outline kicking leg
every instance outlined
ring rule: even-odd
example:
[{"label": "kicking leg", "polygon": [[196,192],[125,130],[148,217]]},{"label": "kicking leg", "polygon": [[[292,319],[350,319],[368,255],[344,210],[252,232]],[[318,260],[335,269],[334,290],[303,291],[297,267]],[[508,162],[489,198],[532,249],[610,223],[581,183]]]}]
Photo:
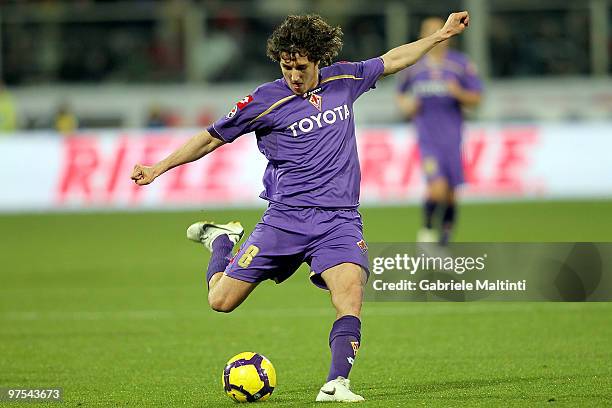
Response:
[{"label": "kicking leg", "polygon": [[351,263],[343,263],[324,271],[321,275],[330,291],[331,299],[336,311],[336,320],[333,325],[330,334],[329,341],[332,357],[327,383],[322,387],[316,400],[320,402],[330,401],[353,402],[364,401],[362,397],[350,391],[350,384],[348,377],[361,342],[361,323],[360,318],[364,287],[367,277],[361,266]]},{"label": "kicking leg", "polygon": [[239,306],[249,295],[254,290],[258,283],[245,282],[220,273],[218,273],[213,277],[216,278],[214,282],[210,281],[209,284],[208,303],[213,310],[218,312],[229,313]]},{"label": "kicking leg", "polygon": [[187,231],[187,236],[190,240],[201,243],[212,252],[206,275],[206,279],[209,288],[208,303],[213,310],[227,313],[232,311],[244,301],[257,285],[257,283],[246,282],[224,275],[223,272],[230,262],[232,250],[236,242],[242,237],[244,230],[240,224],[236,222],[227,224],[215,224],[207,222],[198,222],[190,226]]}]

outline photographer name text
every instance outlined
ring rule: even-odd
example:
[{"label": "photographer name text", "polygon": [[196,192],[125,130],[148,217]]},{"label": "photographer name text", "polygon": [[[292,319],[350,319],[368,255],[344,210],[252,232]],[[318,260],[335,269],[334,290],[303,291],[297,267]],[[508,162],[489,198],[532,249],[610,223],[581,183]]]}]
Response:
[{"label": "photographer name text", "polygon": [[386,282],[380,279],[373,281],[372,286],[374,290],[379,291],[525,291],[527,286],[526,280],[513,281],[507,280],[475,280],[474,282],[463,280],[453,280],[447,281],[422,279],[417,281],[409,280],[402,280],[394,282]]}]

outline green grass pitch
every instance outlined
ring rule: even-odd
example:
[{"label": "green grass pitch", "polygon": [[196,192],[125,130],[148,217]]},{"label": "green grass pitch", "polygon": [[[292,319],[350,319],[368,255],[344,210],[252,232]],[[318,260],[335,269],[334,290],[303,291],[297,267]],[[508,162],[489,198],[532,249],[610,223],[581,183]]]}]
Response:
[{"label": "green grass pitch", "polygon": [[[262,210],[230,210],[202,212],[0,216],[0,386],[39,387],[63,386],[65,402],[49,406],[192,406],[219,407],[235,405],[222,392],[220,377],[225,360],[240,351],[256,351],[268,356],[277,369],[278,385],[268,406],[310,406],[327,373],[329,357],[327,336],[335,315],[326,293],[309,284],[305,267],[285,284],[263,283],[241,307],[231,314],[216,314],[207,308],[203,275],[208,258],[207,251],[184,239],[185,228],[196,219],[241,220],[249,231],[257,221]],[[351,376],[353,388],[365,396],[367,407],[442,406],[530,406],[599,407],[612,405],[612,303],[365,303],[363,315],[363,344]],[[612,241],[612,201],[464,205],[457,239],[463,241]],[[413,237],[421,219],[418,207],[362,209],[367,241],[410,241]]]}]

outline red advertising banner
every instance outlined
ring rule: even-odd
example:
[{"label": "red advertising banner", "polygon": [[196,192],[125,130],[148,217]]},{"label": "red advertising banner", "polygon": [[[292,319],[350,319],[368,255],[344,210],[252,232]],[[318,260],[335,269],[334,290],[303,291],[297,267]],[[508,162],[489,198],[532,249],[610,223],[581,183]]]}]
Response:
[{"label": "red advertising banner", "polygon": [[[0,140],[0,155],[9,170],[0,174],[3,191],[0,201],[0,211],[59,209],[184,208],[265,205],[258,197],[263,188],[261,179],[267,162],[258,150],[253,135],[245,135],[233,143],[225,145],[201,160],[173,169],[149,186],[139,188],[129,179],[134,163],[151,164],[163,158],[187,140],[195,132],[187,130],[172,130],[167,132],[117,131],[85,132],[69,138],[62,138],[54,134],[20,134]],[[467,200],[579,197],[612,197],[612,169],[605,154],[612,146],[612,125],[571,126],[550,125],[500,126],[476,125],[468,127],[463,148],[465,183],[461,190],[462,197]],[[418,200],[423,193],[424,183],[416,137],[411,127],[360,128],[357,135],[362,174],[361,203],[368,205],[401,204]]]}]

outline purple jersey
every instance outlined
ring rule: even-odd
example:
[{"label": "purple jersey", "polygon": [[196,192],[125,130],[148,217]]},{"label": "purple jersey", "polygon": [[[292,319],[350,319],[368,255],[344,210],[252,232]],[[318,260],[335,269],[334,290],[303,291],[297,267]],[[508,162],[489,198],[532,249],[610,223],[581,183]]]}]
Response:
[{"label": "purple jersey", "polygon": [[302,95],[295,95],[283,79],[261,85],[253,93],[237,103],[227,116],[215,122],[208,130],[213,136],[229,142],[246,133],[255,132],[259,150],[269,160],[263,179],[265,189],[260,196],[268,201],[296,207],[310,207],[348,209],[359,207],[360,169],[357,152],[353,114],[353,103],[363,93],[372,88],[385,69],[381,58],[374,58],[366,61],[354,63],[337,63],[321,69],[318,87]]},{"label": "purple jersey", "polygon": [[450,49],[440,65],[434,64],[430,57],[426,56],[406,70],[400,81],[398,90],[400,93],[411,92],[420,102],[421,106],[414,119],[420,145],[435,148],[447,148],[456,149],[461,143],[461,131],[463,120],[461,107],[458,101],[449,94],[447,86],[448,81],[456,81],[465,89],[478,92],[482,91],[482,85],[474,66],[464,54]]}]

